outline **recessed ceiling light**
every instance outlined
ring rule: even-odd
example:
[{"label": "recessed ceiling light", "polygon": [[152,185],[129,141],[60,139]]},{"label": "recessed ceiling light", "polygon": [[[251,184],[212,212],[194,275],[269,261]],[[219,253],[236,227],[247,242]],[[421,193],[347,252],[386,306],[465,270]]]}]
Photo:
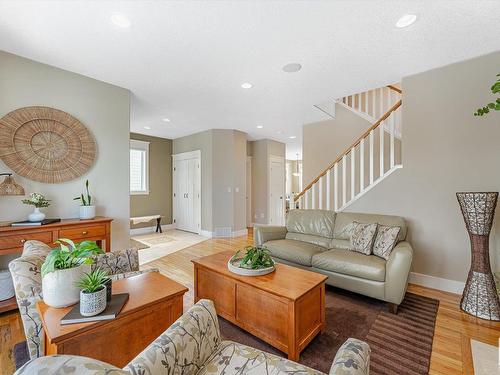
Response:
[{"label": "recessed ceiling light", "polygon": [[253,87],[254,86],[250,83],[246,82],[242,84],[241,83],[241,87],[245,89],[249,89]]},{"label": "recessed ceiling light", "polygon": [[144,126],[144,129],[149,130],[152,128],[149,126]]},{"label": "recessed ceiling light", "polygon": [[166,122],[170,122],[171,120],[168,118],[163,118],[162,121]]},{"label": "recessed ceiling light", "polygon": [[295,139],[296,137],[294,134],[293,136],[289,136],[290,139]]},{"label": "recessed ceiling light", "polygon": [[263,127],[263,125],[262,125],[255,126],[259,129],[262,129]]},{"label": "recessed ceiling light", "polygon": [[404,28],[409,26],[415,22],[417,18],[417,15],[413,14],[404,14],[396,23],[396,27],[400,28]]},{"label": "recessed ceiling light", "polygon": [[111,16],[111,19],[112,23],[119,27],[124,28],[128,28],[131,24],[130,20],[124,15],[120,14],[115,14]]},{"label": "recessed ceiling light", "polygon": [[285,72],[292,73],[300,71],[302,67],[301,64],[297,63],[290,63],[285,65],[284,65],[282,69]]},{"label": "recessed ceiling light", "polygon": [[282,134],[284,132],[280,130],[279,130],[275,132],[278,134]]}]

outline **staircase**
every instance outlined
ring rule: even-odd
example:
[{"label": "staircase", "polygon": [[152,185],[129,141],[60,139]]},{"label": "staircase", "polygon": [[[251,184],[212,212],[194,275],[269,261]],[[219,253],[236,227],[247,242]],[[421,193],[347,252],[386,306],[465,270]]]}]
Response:
[{"label": "staircase", "polygon": [[372,125],[357,139],[348,147],[322,172],[298,194],[294,198],[295,204],[290,208],[323,209],[341,211],[358,199],[384,179],[401,167],[402,116],[401,118],[402,106],[401,91],[398,87],[391,85],[385,87],[345,97],[337,100],[337,104],[368,120]]}]

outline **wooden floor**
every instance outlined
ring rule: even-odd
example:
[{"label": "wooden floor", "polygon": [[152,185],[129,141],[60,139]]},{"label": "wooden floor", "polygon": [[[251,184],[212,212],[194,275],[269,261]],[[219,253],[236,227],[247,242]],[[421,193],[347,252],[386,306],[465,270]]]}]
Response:
[{"label": "wooden floor", "polygon": [[[473,374],[470,342],[471,338],[496,346],[500,336],[500,322],[490,322],[475,318],[463,313],[459,308],[459,296],[457,295],[414,285],[410,285],[408,290],[414,293],[441,300],[438,313],[431,360],[430,374]],[[249,236],[232,239],[211,239],[174,253],[145,265],[141,268],[157,268],[165,275],[187,286],[190,290],[185,296],[185,309],[193,303],[193,266],[190,260],[222,251],[239,249],[253,242],[250,231]],[[22,326],[17,312],[0,314],[0,368],[3,374],[9,374],[13,372],[12,349],[14,344],[23,340]]]}]

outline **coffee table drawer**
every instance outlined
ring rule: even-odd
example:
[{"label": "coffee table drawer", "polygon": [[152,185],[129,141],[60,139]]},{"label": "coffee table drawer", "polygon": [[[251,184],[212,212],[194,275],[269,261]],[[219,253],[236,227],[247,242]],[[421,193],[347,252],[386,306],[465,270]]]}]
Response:
[{"label": "coffee table drawer", "polygon": [[43,232],[20,234],[15,234],[3,237],[0,238],[0,250],[4,249],[17,248],[22,248],[25,242],[29,240],[37,240],[47,244],[51,245],[53,240],[52,237],[52,232]]},{"label": "coffee table drawer", "polygon": [[95,226],[87,226],[77,227],[65,229],[61,229],[59,232],[59,238],[69,238],[73,240],[83,240],[88,238],[99,237],[104,236],[106,232],[105,225],[97,225]]}]

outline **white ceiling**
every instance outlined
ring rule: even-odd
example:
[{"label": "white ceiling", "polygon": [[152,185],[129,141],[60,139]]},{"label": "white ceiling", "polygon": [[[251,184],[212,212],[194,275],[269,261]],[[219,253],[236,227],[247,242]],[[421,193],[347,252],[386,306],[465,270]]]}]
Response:
[{"label": "white ceiling", "polygon": [[[169,138],[174,138],[211,128],[234,128],[247,132],[254,140],[267,137],[287,143],[287,156],[294,159],[296,151],[300,153],[302,123],[311,117],[312,105],[353,93],[399,81],[405,76],[500,49],[499,27],[500,9],[497,1],[458,1],[438,0],[416,1],[237,1],[173,2],[151,1],[27,1],[0,1],[0,49],[127,88],[132,92],[131,131]],[[394,25],[400,16],[407,13],[418,14],[417,23],[405,29],[396,29]],[[124,14],[131,20],[131,28],[121,29],[110,22],[110,16],[117,13]],[[284,73],[281,66],[291,62],[299,62],[303,67],[299,73]],[[239,86],[244,82],[251,82],[255,87],[245,90]],[[171,123],[162,122],[163,117],[171,118]]]}]

